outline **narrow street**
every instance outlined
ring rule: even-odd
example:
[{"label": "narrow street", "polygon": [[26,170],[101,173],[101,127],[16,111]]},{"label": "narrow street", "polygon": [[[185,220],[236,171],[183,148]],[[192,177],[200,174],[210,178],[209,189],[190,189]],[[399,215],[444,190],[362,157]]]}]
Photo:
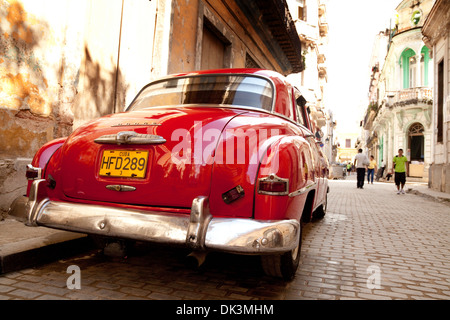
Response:
[{"label": "narrow street", "polygon": [[[322,220],[307,224],[303,230],[303,242],[301,264],[293,281],[287,282],[265,276],[262,271],[257,257],[211,253],[200,270],[193,269],[186,261],[187,250],[153,245],[137,245],[126,259],[110,258],[97,251],[93,251],[74,257],[0,276],[0,299],[185,299],[215,300],[220,299],[244,300],[265,299],[279,300],[316,299],[450,299],[450,208],[446,205],[414,194],[396,195],[394,184],[378,183],[368,185],[362,190],[356,188],[356,182],[352,176],[345,180],[330,181],[330,188],[328,213]],[[81,281],[81,289],[68,289],[69,266],[79,266]]]}]

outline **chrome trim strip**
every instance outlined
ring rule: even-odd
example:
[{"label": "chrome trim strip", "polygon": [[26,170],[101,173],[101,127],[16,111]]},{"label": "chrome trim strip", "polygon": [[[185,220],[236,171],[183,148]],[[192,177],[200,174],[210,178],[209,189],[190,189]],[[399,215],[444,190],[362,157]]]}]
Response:
[{"label": "chrome trim strip", "polygon": [[126,123],[118,123],[117,125],[113,125],[110,127],[117,127],[134,126],[161,126],[161,124],[159,123],[154,123],[156,122],[151,123],[147,122],[140,123],[136,122],[134,123],[128,122]]},{"label": "chrome trim strip", "polygon": [[306,193],[310,189],[316,186],[318,184],[314,182],[314,183],[311,184],[300,189],[290,193],[289,196],[290,197],[295,197],[302,194]]},{"label": "chrome trim strip", "polygon": [[149,144],[162,144],[167,141],[162,137],[157,135],[145,134],[139,134],[133,131],[123,131],[116,134],[106,135],[100,137],[95,139],[94,142],[100,144],[134,145]]},{"label": "chrome trim strip", "polygon": [[122,192],[131,192],[136,190],[136,187],[125,185],[107,185],[106,188],[113,191]]}]

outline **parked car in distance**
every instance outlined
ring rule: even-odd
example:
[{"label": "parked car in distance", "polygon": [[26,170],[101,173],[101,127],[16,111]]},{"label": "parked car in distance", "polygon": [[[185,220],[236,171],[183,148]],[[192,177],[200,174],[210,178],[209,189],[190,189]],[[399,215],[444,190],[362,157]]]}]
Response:
[{"label": "parked car in distance", "polygon": [[328,163],[316,141],[313,127],[302,94],[281,75],[272,71],[256,69],[222,69],[172,75],[152,82],[143,88],[124,112],[105,116],[79,127],[68,137],[49,142],[38,151],[27,169],[28,187],[27,194],[16,199],[11,206],[9,214],[31,226],[40,226],[84,233],[109,239],[124,239],[186,246],[199,256],[208,251],[220,251],[238,254],[260,255],[264,271],[269,275],[289,280],[294,276],[299,263],[302,237],[301,225],[315,217],[323,217],[326,211],[328,187]]}]

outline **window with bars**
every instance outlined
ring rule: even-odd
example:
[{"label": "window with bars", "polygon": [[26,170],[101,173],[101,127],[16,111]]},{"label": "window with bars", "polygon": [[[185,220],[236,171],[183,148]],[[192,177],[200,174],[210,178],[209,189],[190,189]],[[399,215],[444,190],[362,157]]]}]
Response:
[{"label": "window with bars", "polygon": [[261,68],[255,60],[247,53],[246,56],[245,67],[248,68]]},{"label": "window with bars", "polygon": [[346,139],[345,142],[345,147],[347,148],[351,148],[351,139]]}]

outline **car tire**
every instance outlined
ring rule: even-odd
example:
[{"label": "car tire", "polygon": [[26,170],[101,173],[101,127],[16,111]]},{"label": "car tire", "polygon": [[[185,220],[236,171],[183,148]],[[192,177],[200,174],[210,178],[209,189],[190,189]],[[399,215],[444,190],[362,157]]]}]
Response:
[{"label": "car tire", "polygon": [[323,204],[319,206],[313,214],[313,219],[319,220],[323,218],[326,214],[327,210],[328,194],[326,194],[325,197],[324,203],[321,203]]},{"label": "car tire", "polygon": [[299,241],[298,245],[295,249],[290,251],[283,254],[275,255],[261,255],[261,261],[262,267],[266,275],[274,277],[282,278],[287,281],[289,281],[293,279],[297,271],[300,259],[301,251],[302,238],[302,234],[300,231]]}]

